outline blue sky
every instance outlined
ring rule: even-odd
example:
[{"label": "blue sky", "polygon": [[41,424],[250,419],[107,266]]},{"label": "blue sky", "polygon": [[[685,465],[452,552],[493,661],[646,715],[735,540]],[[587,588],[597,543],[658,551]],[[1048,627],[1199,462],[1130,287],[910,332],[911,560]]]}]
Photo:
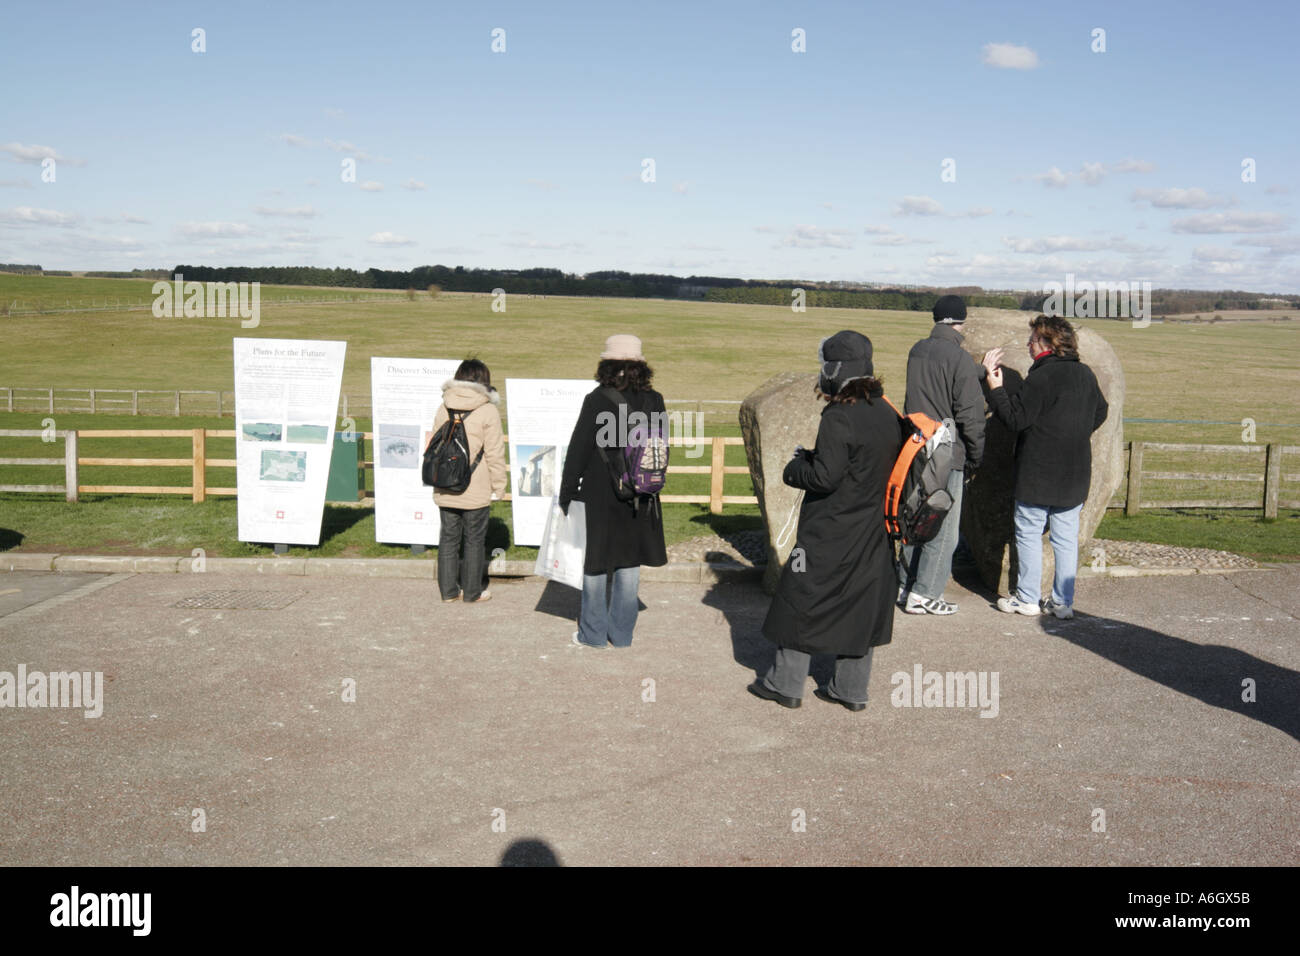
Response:
[{"label": "blue sky", "polygon": [[[250,264],[407,268],[421,264],[598,270],[1028,288],[1073,274],[1098,281],[1149,280],[1160,286],[1300,292],[1300,138],[1295,134],[1294,45],[1300,9],[1278,0],[1261,3],[811,3],[39,3],[8,7],[0,47],[10,82],[0,104],[0,260],[78,269]],[[205,30],[206,52],[192,51],[192,29]],[[1106,52],[1093,52],[1093,29],[1105,29]],[[794,29],[805,31],[806,53],[791,50]],[[493,29],[505,30],[505,52],[492,52]],[[1242,160],[1254,159],[1255,182],[1242,182]],[[355,182],[341,179],[345,159],[356,160]],[[642,181],[644,159],[654,159],[655,182]],[[42,181],[44,159],[53,158],[54,182]]]}]

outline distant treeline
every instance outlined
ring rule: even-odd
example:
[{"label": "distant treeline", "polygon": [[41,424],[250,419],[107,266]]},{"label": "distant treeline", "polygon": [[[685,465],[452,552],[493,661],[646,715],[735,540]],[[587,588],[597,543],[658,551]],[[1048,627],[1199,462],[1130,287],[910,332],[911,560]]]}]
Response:
[{"label": "distant treeline", "polygon": [[89,271],[84,273],[85,277],[104,278],[130,278],[169,279],[173,275],[166,269],[134,269],[130,271]]},{"label": "distant treeline", "polygon": [[[177,265],[173,270],[145,269],[85,272],[87,277],[167,279],[178,273],[190,281],[259,282],[264,284],[424,291],[432,285],[449,292],[491,293],[498,288],[512,294],[681,299],[791,306],[793,289],[803,288],[806,306],[928,311],[939,296],[952,291],[963,295],[970,306],[1040,311],[1049,294],[1039,291],[988,291],[972,285],[947,289],[910,286],[879,288],[848,282],[803,282],[795,280],[754,280],[709,276],[678,276],[609,270],[578,275],[549,267],[516,270],[452,267],[441,265],[423,266],[407,271],[341,268],[248,266],[218,268],[195,265]],[[1155,316],[1237,310],[1300,309],[1300,296],[1279,296],[1253,292],[1153,289],[1149,311]],[[37,265],[0,264],[0,271],[54,275]]]},{"label": "distant treeline", "polygon": [[[730,288],[710,288],[704,297],[709,301],[790,306],[792,302],[795,288],[804,288],[804,304],[810,307],[880,309],[897,310],[930,311],[939,297],[944,294],[944,290],[849,290],[785,285],[779,286],[763,283]],[[993,294],[966,292],[963,296],[968,306],[1017,309],[1022,307],[1020,296],[1011,293]]]}]

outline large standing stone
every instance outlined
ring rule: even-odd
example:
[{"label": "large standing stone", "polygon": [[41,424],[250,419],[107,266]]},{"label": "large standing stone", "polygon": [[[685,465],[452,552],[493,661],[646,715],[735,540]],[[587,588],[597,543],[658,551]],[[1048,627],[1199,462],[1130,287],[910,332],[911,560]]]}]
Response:
[{"label": "large standing stone", "polygon": [[[981,466],[965,489],[961,520],[962,532],[985,584],[1005,595],[1015,583],[1013,507],[1015,436],[994,417],[990,417],[986,431],[986,446]],[[1125,384],[1122,367],[1113,349],[1098,333],[1076,326],[1081,361],[1092,369],[1109,407],[1108,419],[1091,438],[1092,468],[1089,494],[1081,513],[1079,539],[1081,546],[1091,538],[1124,474],[1122,439]],[[1021,311],[973,308],[968,311],[963,348],[978,362],[986,352],[996,347],[1004,348],[1003,367],[1006,381],[1022,380],[1032,363],[1027,351],[1028,323],[1034,314]],[[1050,546],[1044,540],[1043,567],[1046,595],[1055,566]]]},{"label": "large standing stone", "polygon": [[762,584],[767,593],[775,593],[782,569],[794,545],[798,519],[799,491],[786,485],[781,477],[797,445],[814,448],[824,402],[815,396],[818,374],[784,373],[770,379],[747,397],[741,405],[739,416],[752,481],[767,531],[768,559]]}]

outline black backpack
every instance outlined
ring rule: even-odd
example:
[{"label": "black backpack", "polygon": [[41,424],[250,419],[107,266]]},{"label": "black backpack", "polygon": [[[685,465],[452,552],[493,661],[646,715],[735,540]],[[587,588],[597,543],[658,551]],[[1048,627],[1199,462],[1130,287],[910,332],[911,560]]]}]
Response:
[{"label": "black backpack", "polygon": [[484,455],[481,448],[472,463],[469,460],[468,439],[463,420],[469,412],[448,409],[448,421],[433,435],[423,457],[422,472],[423,484],[445,493],[462,494],[469,486],[472,474]]}]

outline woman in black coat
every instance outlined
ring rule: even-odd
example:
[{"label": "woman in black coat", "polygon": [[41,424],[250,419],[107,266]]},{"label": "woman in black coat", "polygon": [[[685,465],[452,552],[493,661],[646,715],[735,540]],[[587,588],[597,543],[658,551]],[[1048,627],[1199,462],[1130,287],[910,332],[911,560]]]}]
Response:
[{"label": "woman in black coat", "polygon": [[[662,519],[658,500],[620,501],[615,494],[614,481],[607,460],[621,453],[611,440],[621,437],[619,423],[626,423],[634,413],[665,415],[664,398],[651,387],[653,372],[644,359],[638,337],[619,334],[608,338],[595,376],[599,386],[586,396],[567,449],[558,504],[567,515],[571,500],[583,501],[586,515],[586,545],[579,630],[573,634],[573,643],[591,647],[629,647],[638,614],[639,566],[663,566],[667,561]],[[622,413],[619,404],[628,406]]]},{"label": "woman in black coat", "polygon": [[897,584],[892,551],[884,523],[884,498],[887,481],[901,447],[903,435],[898,414],[883,398],[880,382],[874,378],[871,341],[857,332],[843,331],[823,341],[819,353],[823,368],[817,392],[829,403],[822,413],[815,450],[799,449],[784,471],[784,483],[804,490],[796,542],[763,626],[764,635],[779,647],[771,670],[748,688],[755,695],[792,708],[800,705],[812,654],[836,654],[835,678],[817,696],[856,711],[865,709],[873,648],[891,641]]}]

